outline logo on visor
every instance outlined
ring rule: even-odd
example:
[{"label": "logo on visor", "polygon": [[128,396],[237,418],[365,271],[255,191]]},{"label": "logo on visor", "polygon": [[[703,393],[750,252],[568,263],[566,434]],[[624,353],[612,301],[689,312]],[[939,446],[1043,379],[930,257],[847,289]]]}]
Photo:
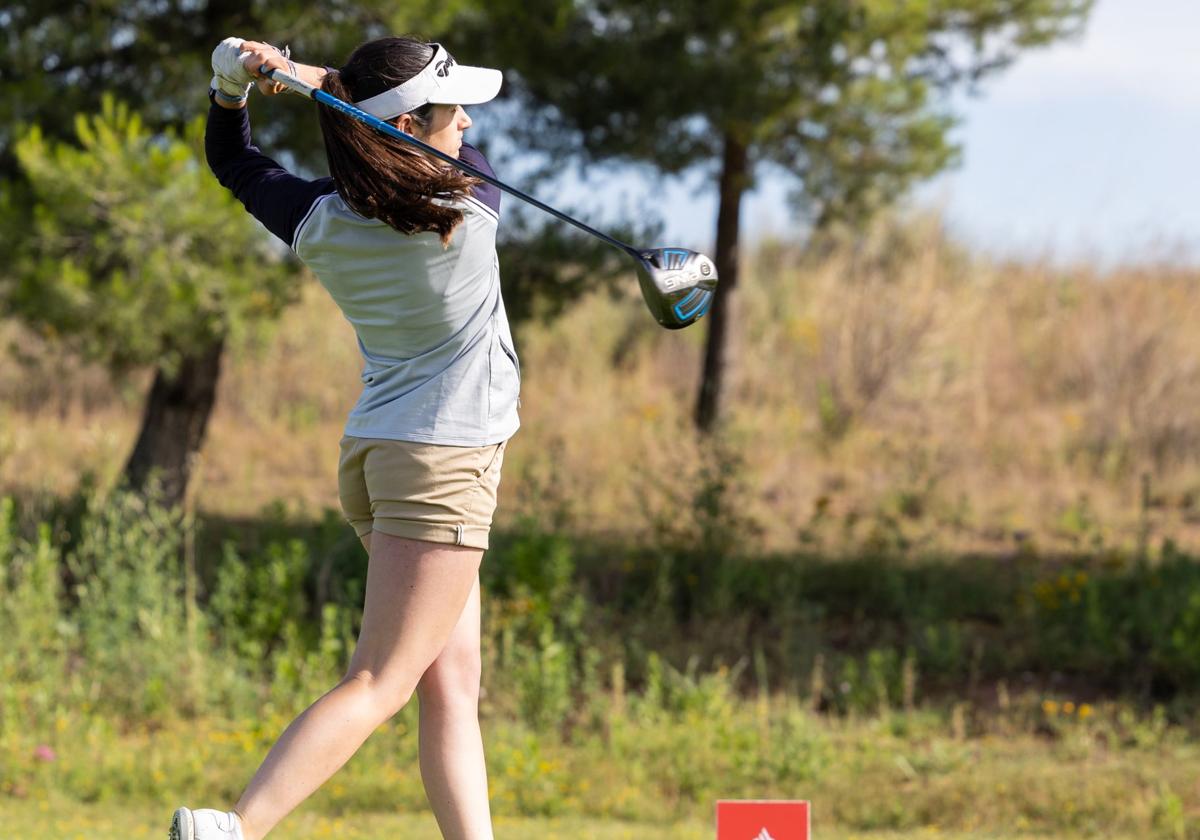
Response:
[{"label": "logo on visor", "polygon": [[443,78],[448,77],[451,67],[456,63],[454,58],[451,56],[446,56],[448,57],[436,65],[436,76]]}]

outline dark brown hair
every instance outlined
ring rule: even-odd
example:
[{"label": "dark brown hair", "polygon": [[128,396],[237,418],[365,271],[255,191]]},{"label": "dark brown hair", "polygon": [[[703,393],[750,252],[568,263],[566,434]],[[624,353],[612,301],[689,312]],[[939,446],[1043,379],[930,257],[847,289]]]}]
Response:
[{"label": "dark brown hair", "polygon": [[[379,219],[404,235],[435,230],[446,245],[463,216],[459,210],[434,203],[432,198],[449,199],[464,196],[478,181],[411,146],[383,135],[358,121],[323,105],[318,111],[330,170],[342,199],[360,216]],[[414,78],[431,61],[435,51],[427,44],[410,38],[388,37],[364,43],[353,51],[340,71],[327,73],[320,88],[328,93],[350,103],[365,100]],[[415,123],[425,130],[434,106],[428,104],[411,113]]]}]

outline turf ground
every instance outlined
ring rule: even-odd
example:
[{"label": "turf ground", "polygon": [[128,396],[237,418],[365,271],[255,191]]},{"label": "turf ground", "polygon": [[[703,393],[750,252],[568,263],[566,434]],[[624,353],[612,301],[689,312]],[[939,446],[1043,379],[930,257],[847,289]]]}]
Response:
[{"label": "turf ground", "polygon": [[[60,799],[19,799],[0,798],[0,837],[48,840],[130,840],[134,838],[165,838],[171,806],[104,804],[82,804]],[[713,823],[648,824],[578,818],[499,818],[494,821],[496,840],[709,840],[716,837]],[[371,813],[350,817],[298,813],[288,818],[275,832],[275,836],[292,840],[320,840],[327,837],[342,840],[442,840],[433,817],[430,813],[404,815]],[[1031,840],[1035,835],[981,833],[956,833],[929,829],[912,832],[842,832],[823,830],[814,823],[813,836],[822,840],[955,840]],[[1066,840],[1070,835],[1039,835],[1039,840]]]}]

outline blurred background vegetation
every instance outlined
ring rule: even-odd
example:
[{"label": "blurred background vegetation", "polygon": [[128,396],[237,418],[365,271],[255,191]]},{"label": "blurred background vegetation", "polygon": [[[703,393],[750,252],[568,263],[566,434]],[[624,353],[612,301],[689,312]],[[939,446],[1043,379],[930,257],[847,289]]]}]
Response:
[{"label": "blurred background vegetation", "polygon": [[[972,85],[1030,49],[1079,32],[1092,4],[1063,0],[903,2],[463,2],[433,5],[327,4],[317,13],[286,4],[10,5],[0,11],[0,241],[0,753],[0,817],[33,836],[154,834],[177,801],[232,801],[283,725],[342,674],[360,619],[366,556],[336,510],[336,446],[361,365],[350,328],[312,278],[253,225],[208,174],[200,148],[210,47],[230,32],[290,44],[300,60],[334,63],[367,36],[416,29],[472,61],[506,68],[511,85],[496,127],[552,165],[613,159],[708,174],[721,200],[715,238],[723,298],[703,327],[666,334],[645,315],[628,267],[604,249],[507,203],[501,265],[524,368],[522,428],[508,452],[494,546],[484,561],[484,726],[498,835],[708,837],[714,798],[811,798],[822,836],[1199,836],[1195,700],[1200,694],[1200,348],[1189,326],[1200,312],[1196,270],[1172,263],[1114,270],[988,259],[953,241],[940,218],[895,209],[909,187],[956,161],[943,94]],[[378,732],[348,767],[288,822],[295,836],[375,837],[399,831],[387,812],[423,812],[412,706]],[[267,151],[309,174],[323,170],[314,114],[296,99],[253,100],[256,136]],[[796,237],[741,244],[741,200],[764,168],[796,187]],[[656,242],[662,219],[641,212],[621,235]],[[117,805],[138,815],[132,828],[104,820]],[[429,816],[402,829],[431,837]]]}]

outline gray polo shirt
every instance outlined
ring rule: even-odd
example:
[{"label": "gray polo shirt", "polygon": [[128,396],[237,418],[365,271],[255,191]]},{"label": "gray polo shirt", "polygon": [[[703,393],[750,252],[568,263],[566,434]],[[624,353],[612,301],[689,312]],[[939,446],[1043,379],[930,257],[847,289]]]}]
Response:
[{"label": "gray polo shirt", "polygon": [[[519,366],[502,298],[495,244],[499,217],[499,191],[485,184],[451,205],[463,211],[463,219],[445,248],[437,232],[403,235],[381,221],[358,216],[339,196],[331,179],[306,180],[291,174],[251,145],[247,109],[229,110],[213,105],[209,117],[205,151],[214,173],[270,231],[287,243],[312,271],[354,327],[364,361],[361,396],[347,419],[346,435],[462,446],[483,446],[507,440],[518,428]],[[462,158],[490,174],[490,166],[478,151],[464,143]]]}]

